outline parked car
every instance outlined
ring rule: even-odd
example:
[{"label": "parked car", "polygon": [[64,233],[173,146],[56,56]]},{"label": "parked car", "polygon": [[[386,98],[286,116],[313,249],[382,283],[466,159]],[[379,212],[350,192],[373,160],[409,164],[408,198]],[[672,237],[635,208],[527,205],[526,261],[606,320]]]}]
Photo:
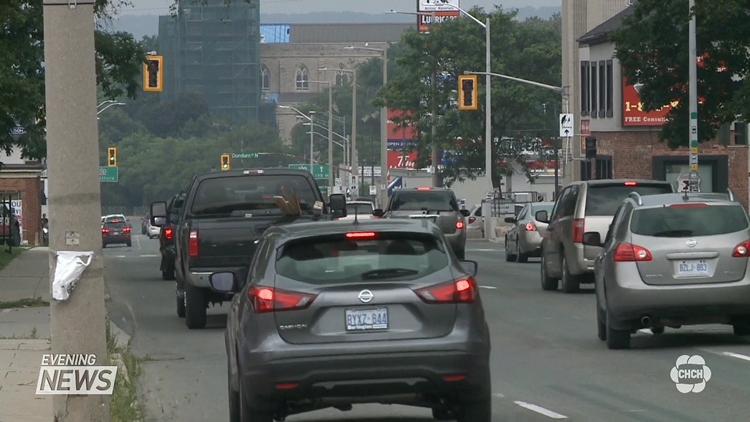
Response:
[{"label": "parked car", "polygon": [[116,244],[124,244],[128,247],[132,247],[131,234],[131,228],[125,220],[112,218],[114,219],[107,219],[102,226],[102,247],[105,248],[109,245]]},{"label": "parked car", "polygon": [[391,219],[363,221],[356,226],[347,221],[284,224],[269,228],[260,241],[258,252],[247,276],[219,270],[209,277],[214,290],[235,294],[227,319],[226,340],[230,420],[270,422],[296,414],[331,407],[346,410],[359,403],[392,403],[397,392],[399,404],[432,408],[435,419],[465,422],[490,422],[492,402],[490,367],[490,336],[476,280],[477,262],[456,260],[438,226],[417,221]]},{"label": "parked car", "polygon": [[465,217],[469,216],[469,211],[465,209],[460,209],[454,192],[446,188],[419,187],[417,188],[406,188],[395,190],[388,203],[386,209],[376,209],[373,214],[378,217],[389,219],[427,219],[437,225],[442,231],[454,252],[459,259],[464,259],[467,234]]},{"label": "parked car", "polygon": [[643,196],[655,194],[674,193],[673,184],[665,181],[612,179],[603,180],[578,181],[570,184],[564,188],[551,213],[543,210],[535,213],[536,220],[549,225],[542,239],[541,264],[541,285],[544,290],[557,290],[560,283],[563,293],[577,292],[581,283],[593,283],[594,260],[602,249],[583,245],[584,231],[597,232],[604,236],[618,207],[631,192],[636,192]]},{"label": "parked car", "polygon": [[514,261],[522,263],[527,262],[529,257],[539,257],[541,253],[542,234],[547,231],[547,224],[536,220],[536,212],[544,210],[544,211],[551,212],[555,202],[538,202],[526,204],[517,217],[506,217],[504,222],[512,224],[510,229],[505,236],[505,255],[506,261],[510,262]]},{"label": "parked car", "polygon": [[697,193],[642,196],[634,193],[619,207],[610,227],[603,239],[598,231],[584,233],[584,244],[604,250],[595,262],[598,336],[611,349],[621,349],[630,347],[631,334],[639,329],[648,328],[656,334],[663,334],[665,327],[678,328],[685,325],[718,323],[732,325],[736,336],[750,336],[750,275],[747,270],[750,253],[750,227],[746,211],[730,191],[729,195]]}]

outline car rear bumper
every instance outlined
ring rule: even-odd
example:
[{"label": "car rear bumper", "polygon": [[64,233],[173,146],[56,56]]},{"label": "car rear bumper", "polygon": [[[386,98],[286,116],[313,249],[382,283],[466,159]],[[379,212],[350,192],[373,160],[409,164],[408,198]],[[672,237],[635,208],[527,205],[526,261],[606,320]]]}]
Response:
[{"label": "car rear bumper", "polygon": [[119,235],[115,236],[109,235],[111,236],[103,237],[102,240],[103,244],[122,244],[126,243],[131,242],[131,236],[129,235]]},{"label": "car rear bumper", "polygon": [[247,267],[218,267],[216,268],[191,268],[188,274],[188,282],[192,285],[196,287],[213,289],[211,287],[209,277],[210,279],[211,274],[218,272],[232,272],[236,275],[238,280],[243,283],[247,274]]},{"label": "car rear bumper", "polygon": [[521,253],[531,256],[537,257],[541,256],[541,249],[542,237],[536,230],[532,231],[527,231],[523,230],[525,231],[519,232],[519,248]]}]

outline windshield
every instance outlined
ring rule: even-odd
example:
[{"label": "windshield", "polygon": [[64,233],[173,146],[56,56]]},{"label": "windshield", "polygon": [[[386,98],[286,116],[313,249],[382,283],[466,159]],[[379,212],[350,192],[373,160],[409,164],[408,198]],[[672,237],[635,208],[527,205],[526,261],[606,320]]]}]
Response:
[{"label": "windshield", "polygon": [[669,184],[661,184],[657,185],[640,185],[636,186],[614,185],[589,185],[586,198],[586,205],[585,216],[614,216],[617,210],[622,203],[632,192],[636,192],[642,196],[659,194],[672,193],[672,186]]},{"label": "windshield", "polygon": [[446,253],[434,237],[428,235],[408,234],[377,234],[376,238],[370,239],[320,238],[308,238],[286,246],[276,264],[276,270],[279,275],[296,280],[319,285],[326,285],[356,281],[386,280],[411,280],[431,274],[445,268],[448,264],[448,258]]},{"label": "windshield", "polygon": [[634,211],[631,221],[631,232],[644,236],[665,237],[695,237],[728,234],[748,229],[748,218],[741,205],[719,205],[709,206],[705,204],[688,204],[690,207],[664,207],[644,209]]},{"label": "windshield", "polygon": [[451,191],[397,191],[391,204],[391,211],[407,210],[410,211],[458,211],[458,205]]},{"label": "windshield", "polygon": [[347,211],[347,215],[355,215],[355,211],[357,215],[365,214],[372,214],[373,210],[373,205],[370,203],[349,203],[346,207]]},{"label": "windshield", "polygon": [[312,213],[313,207],[317,199],[312,187],[305,177],[293,175],[253,175],[251,176],[241,176],[214,178],[203,180],[197,188],[194,198],[191,211],[194,216],[219,215],[230,215],[234,212],[241,211],[277,210],[277,206],[274,202],[274,196],[280,196],[283,192],[288,196],[295,192],[299,197],[300,207],[303,213]]}]

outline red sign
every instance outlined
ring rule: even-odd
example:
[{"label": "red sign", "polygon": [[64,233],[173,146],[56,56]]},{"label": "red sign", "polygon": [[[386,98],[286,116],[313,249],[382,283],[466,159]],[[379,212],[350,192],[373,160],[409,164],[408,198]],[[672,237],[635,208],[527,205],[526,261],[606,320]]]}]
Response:
[{"label": "red sign", "polygon": [[639,91],[643,84],[629,85],[627,80],[624,76],[622,79],[622,115],[623,117],[622,126],[661,126],[667,121],[666,116],[673,106],[672,104],[667,105],[658,110],[648,112],[644,110],[644,106],[640,98]]},{"label": "red sign", "polygon": [[589,135],[591,134],[590,129],[590,120],[584,120],[582,119],[580,123],[581,125],[581,135]]},{"label": "red sign", "polygon": [[412,151],[405,153],[402,151],[388,151],[388,168],[397,168],[416,169],[416,161],[418,157],[417,151]]},{"label": "red sign", "polygon": [[[416,127],[411,125],[404,127],[403,125],[395,123],[393,119],[398,119],[408,115],[409,111],[405,112],[400,110],[388,109],[388,122],[387,126],[388,134],[387,138],[390,145],[388,149],[404,149],[403,143],[409,143],[409,141],[414,141],[418,139]],[[392,145],[394,144],[402,144],[400,145]]]},{"label": "red sign", "polygon": [[[421,12],[417,17],[419,32],[429,32],[431,26],[433,22],[433,14],[431,13]],[[457,11],[446,11],[434,12],[434,17],[435,23],[442,23],[460,17],[460,11],[456,10]]]}]

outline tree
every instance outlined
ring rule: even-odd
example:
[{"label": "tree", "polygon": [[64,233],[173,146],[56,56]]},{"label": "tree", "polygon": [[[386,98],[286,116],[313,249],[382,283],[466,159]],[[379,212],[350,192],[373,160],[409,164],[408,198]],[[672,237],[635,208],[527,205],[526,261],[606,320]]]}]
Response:
[{"label": "tree", "polygon": [[[615,57],[619,60],[629,84],[644,84],[639,94],[645,110],[650,111],[659,109],[668,104],[674,105],[667,114],[667,121],[661,128],[659,139],[667,142],[671,148],[689,145],[689,97],[688,80],[689,70],[688,29],[690,16],[688,0],[661,1],[657,0],[641,0],[633,5],[633,14],[624,18],[622,27],[609,36],[616,46]],[[739,0],[696,0],[695,12],[697,17],[697,59],[702,60],[698,70],[698,95],[701,100],[698,106],[698,140],[702,142],[713,139],[722,124],[734,122],[740,116],[750,119],[750,84],[744,78],[748,71],[750,63],[746,48],[750,43],[750,31],[747,26],[747,5]]]}]

